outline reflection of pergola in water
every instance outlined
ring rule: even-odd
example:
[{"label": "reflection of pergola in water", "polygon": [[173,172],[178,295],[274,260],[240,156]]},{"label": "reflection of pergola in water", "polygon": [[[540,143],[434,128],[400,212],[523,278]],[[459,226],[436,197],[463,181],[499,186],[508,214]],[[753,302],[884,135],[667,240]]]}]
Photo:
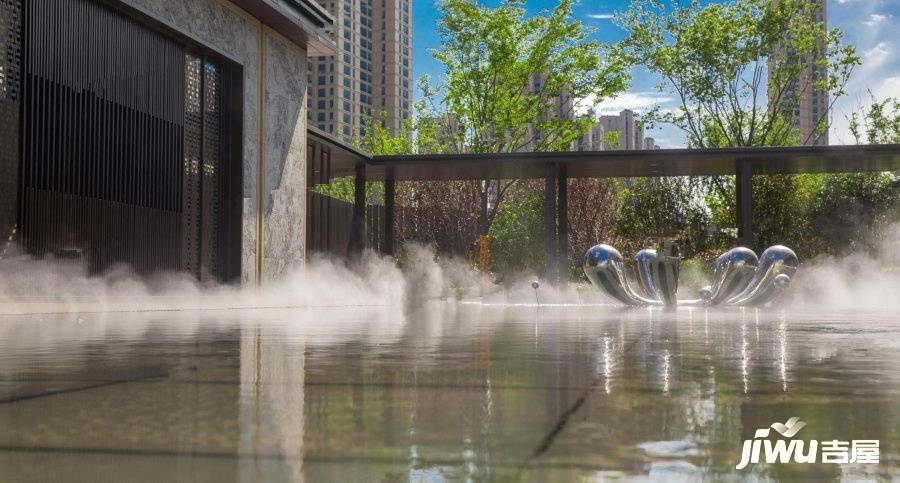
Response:
[{"label": "reflection of pergola in water", "polygon": [[742,245],[754,248],[753,237],[752,175],[815,173],[868,172],[900,170],[900,145],[819,146],[801,147],[723,149],[682,149],[541,153],[456,154],[381,156],[369,157],[332,143],[331,169],[333,176],[355,175],[356,183],[351,249],[362,247],[365,206],[364,181],[385,181],[384,252],[393,253],[394,181],[434,181],[498,179],[545,179],[545,198],[544,202],[547,272],[548,278],[555,279],[566,264],[568,247],[567,180],[571,178],[604,178],[735,175],[738,233]]}]

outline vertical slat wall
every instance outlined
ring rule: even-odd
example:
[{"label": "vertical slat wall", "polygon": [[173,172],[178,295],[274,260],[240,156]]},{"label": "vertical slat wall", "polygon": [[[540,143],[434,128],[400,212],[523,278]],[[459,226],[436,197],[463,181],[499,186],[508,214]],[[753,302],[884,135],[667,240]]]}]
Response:
[{"label": "vertical slat wall", "polygon": [[0,0],[0,194],[0,259],[8,253],[16,231],[19,176],[19,122],[21,90],[20,74],[21,56],[21,0]]},{"label": "vertical slat wall", "polygon": [[183,165],[185,52],[182,46],[120,14],[89,0],[24,0],[26,49],[23,84],[25,93],[21,217],[23,221],[22,244],[31,253],[40,257],[49,253],[82,256],[96,271],[120,263],[131,265],[139,273],[160,269],[178,269],[181,264],[181,170]]}]

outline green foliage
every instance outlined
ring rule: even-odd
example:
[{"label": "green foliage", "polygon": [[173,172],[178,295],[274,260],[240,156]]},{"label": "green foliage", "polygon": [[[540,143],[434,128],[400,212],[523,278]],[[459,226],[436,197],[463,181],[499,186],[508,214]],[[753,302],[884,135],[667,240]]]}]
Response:
[{"label": "green foliage", "polygon": [[[505,0],[495,7],[489,7],[472,0],[445,0],[438,4],[442,15],[438,28],[442,43],[432,54],[446,69],[445,85],[433,86],[426,76],[418,84],[422,94],[414,107],[414,115],[405,121],[397,134],[385,128],[379,115],[368,121],[364,136],[356,144],[372,154],[414,154],[468,152],[567,151],[594,121],[586,118],[570,118],[581,99],[591,99],[596,102],[624,91],[628,80],[628,67],[618,55],[605,55],[606,49],[590,37],[590,31],[572,17],[572,0],[562,0],[553,10],[526,17],[523,0]],[[475,187],[480,198],[478,223],[475,232],[466,235],[473,239],[476,234],[488,233],[506,194],[515,184],[510,181],[486,180]]]},{"label": "green foliage", "polygon": [[889,98],[879,101],[870,94],[873,103],[864,112],[856,112],[851,115],[849,127],[851,132],[855,139],[857,144],[895,144],[900,143],[900,98]]},{"label": "green foliage", "polygon": [[460,151],[455,150],[456,140],[445,133],[451,117],[446,114],[441,114],[436,100],[438,92],[431,84],[429,75],[418,78],[417,87],[422,94],[413,104],[413,116],[403,120],[399,132],[394,132],[386,127],[384,121],[385,113],[381,112],[365,120],[364,136],[354,139],[353,144],[360,149],[374,155],[430,154]]},{"label": "green foliage", "polygon": [[871,250],[878,246],[885,227],[900,218],[900,191],[892,187],[893,176],[883,173],[832,174],[826,177],[809,204],[809,216],[812,233],[822,241],[821,251],[844,255],[852,251]]},{"label": "green foliage", "polygon": [[[320,184],[312,187],[312,191],[321,194],[352,203],[355,196],[354,190],[355,182],[353,177],[341,177],[332,179],[328,184]],[[372,202],[383,198],[383,182],[370,181],[366,183],[366,200]]]},{"label": "green foliage", "polygon": [[664,239],[672,239],[677,240],[685,255],[690,256],[705,247],[706,235],[704,230],[708,223],[708,215],[702,206],[698,203],[690,184],[683,178],[640,178],[631,181],[630,185],[621,191],[614,230],[615,235],[637,243],[628,250],[638,249],[637,245],[656,246]]},{"label": "green foliage", "polygon": [[[669,8],[656,0],[635,0],[628,13],[616,19],[628,35],[618,46],[623,58],[642,65],[665,79],[659,90],[673,94],[681,105],[674,111],[654,110],[643,118],[649,125],[659,122],[671,124],[686,132],[690,147],[709,148],[778,146],[804,144],[828,129],[824,116],[809,139],[801,139],[794,125],[798,100],[810,89],[829,97],[831,103],[842,94],[852,70],[861,63],[853,46],[842,44],[842,33],[810,20],[818,6],[807,0],[735,0],[725,3],[702,4],[695,0],[686,5]],[[813,254],[827,244],[813,229],[811,206],[839,208],[821,198],[849,200],[854,194],[835,195],[848,187],[825,175],[753,176],[754,236],[759,247],[779,243],[789,244],[803,255]],[[685,225],[686,211],[678,206],[665,217],[653,221],[649,230],[667,228],[668,235],[695,243],[687,251],[727,247],[736,233],[734,177],[719,176],[692,179],[693,193],[708,209],[708,222],[720,232],[711,240],[701,235],[703,231]],[[864,117],[879,132],[887,132],[891,123],[883,113],[887,111],[880,103]],[[802,77],[806,59],[817,58],[817,67],[824,74],[809,82]],[[635,210],[666,209],[658,205],[664,198],[659,194],[637,203]],[[676,187],[668,187],[671,198],[691,197]],[[795,86],[799,91],[797,96],[786,95]],[[626,221],[637,218],[626,211]],[[645,211],[643,217],[652,221],[654,217]],[[696,222],[703,223],[702,216],[694,216]]]},{"label": "green foliage", "polygon": [[[726,3],[703,4],[694,0],[687,5],[668,8],[659,0],[634,0],[629,11],[616,21],[628,34],[618,46],[619,56],[630,62],[641,64],[664,79],[660,89],[677,97],[681,106],[674,112],[654,111],[644,118],[648,123],[659,122],[673,124],[687,133],[691,146],[700,147],[789,145],[797,142],[791,128],[798,102],[804,92],[815,90],[834,99],[843,94],[845,85],[852,71],[861,62],[853,47],[842,43],[842,33],[839,29],[826,30],[822,24],[810,21],[817,6],[807,0],[736,0]],[[825,74],[811,83],[801,79],[805,58],[819,58],[817,65]],[[793,84],[799,86],[801,96],[785,95]],[[814,135],[828,129],[824,116]],[[775,52],[789,52],[791,55],[771,55]]]},{"label": "green foliage", "polygon": [[602,139],[602,143],[607,146],[614,148],[614,149],[620,147],[620,132],[616,130],[617,131],[611,131],[604,133]]},{"label": "green foliage", "polygon": [[520,184],[504,201],[490,229],[491,242],[491,271],[500,274],[507,274],[526,271],[539,274],[544,268],[543,209],[543,191]]},{"label": "green foliage", "polygon": [[809,243],[808,228],[808,220],[803,210],[809,205],[810,191],[802,189],[802,176],[784,175],[772,175],[760,176],[753,176],[753,233],[755,242],[758,247],[766,247],[777,244],[789,245],[798,252],[808,253],[803,247]]}]

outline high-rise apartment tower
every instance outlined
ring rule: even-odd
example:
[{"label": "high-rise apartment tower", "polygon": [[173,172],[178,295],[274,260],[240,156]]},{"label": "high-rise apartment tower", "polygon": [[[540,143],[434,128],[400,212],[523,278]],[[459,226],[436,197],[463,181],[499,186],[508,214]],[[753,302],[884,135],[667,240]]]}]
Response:
[{"label": "high-rise apartment tower", "polygon": [[[821,60],[825,54],[825,46],[821,44],[813,56],[802,56],[799,60],[803,66],[797,81],[787,87],[783,95],[782,105],[792,107],[793,111],[792,119],[794,127],[799,131],[800,143],[808,145],[828,145],[828,134],[826,130],[817,136],[813,135],[818,125],[828,122],[829,92],[817,90],[813,88],[814,83],[826,77],[828,73],[825,67],[816,65],[817,61]],[[808,0],[817,7],[814,11],[812,21],[821,24],[823,29],[827,29],[827,0]],[[779,47],[773,54],[773,59],[782,59],[788,54],[783,47]],[[772,66],[770,61],[770,80]]]},{"label": "high-rise apartment tower", "polygon": [[348,142],[355,137],[363,135],[367,119],[371,116],[394,132],[398,131],[403,120],[410,116],[412,94],[411,35],[411,0],[325,0],[321,3],[335,17],[335,25],[331,33],[339,48],[339,55],[311,58],[308,67],[308,118],[311,125]]}]

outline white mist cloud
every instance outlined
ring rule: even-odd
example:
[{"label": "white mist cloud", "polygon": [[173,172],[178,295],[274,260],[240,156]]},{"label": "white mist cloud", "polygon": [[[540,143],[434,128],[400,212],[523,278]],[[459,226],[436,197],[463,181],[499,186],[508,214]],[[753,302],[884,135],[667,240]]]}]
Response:
[{"label": "white mist cloud", "polygon": [[340,260],[316,257],[277,280],[258,287],[209,286],[200,285],[187,275],[179,273],[161,274],[146,278],[138,277],[125,266],[115,267],[100,275],[90,275],[83,264],[69,260],[36,260],[24,255],[0,260],[0,314],[83,312],[132,312],[162,310],[217,310],[259,308],[359,307],[401,306],[407,302],[469,295],[454,288],[478,287],[471,270],[465,270],[465,262],[454,260],[438,260],[432,249],[407,243],[402,268],[393,259],[367,251],[359,262],[349,265]]},{"label": "white mist cloud", "polygon": [[592,19],[607,20],[614,18],[614,14],[588,14],[587,17]]},{"label": "white mist cloud", "polygon": [[896,271],[900,263],[900,223],[887,228],[878,249],[872,254],[855,253],[842,258],[829,257],[815,260],[801,265],[793,303],[800,306],[820,308],[835,308],[863,310],[894,308],[900,307],[900,299],[896,296],[900,291],[900,272]]}]

